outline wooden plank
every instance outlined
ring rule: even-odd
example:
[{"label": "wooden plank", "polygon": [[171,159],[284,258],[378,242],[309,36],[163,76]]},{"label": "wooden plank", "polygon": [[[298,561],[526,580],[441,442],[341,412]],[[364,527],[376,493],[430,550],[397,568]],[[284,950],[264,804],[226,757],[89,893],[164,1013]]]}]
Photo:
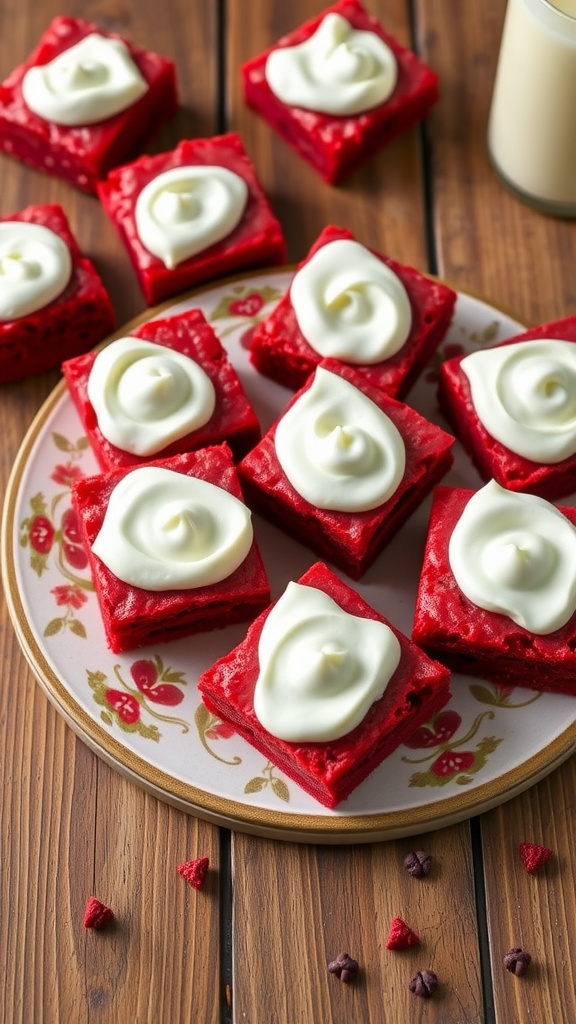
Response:
[{"label": "wooden plank", "polygon": [[[6,967],[0,1007],[1,1024],[36,1024],[40,1021],[168,1023],[189,1020],[212,1022],[219,1020],[219,919],[218,906],[219,830],[159,803],[99,761],[74,735],[43,695],[21,653],[2,598],[0,610],[0,656],[3,684],[0,688],[0,833],[2,871],[0,875],[0,960]],[[170,148],[180,136],[213,133],[216,128],[216,12],[213,6],[173,0],[169,17],[160,16],[153,0],[121,5],[114,0],[98,0],[82,13],[146,46],[177,59],[183,107],[174,122],[153,141],[155,150]],[[120,324],[144,307],[129,260],[97,200],[2,156],[0,160],[1,216],[34,202],[61,202],[82,248],[95,262],[110,291]],[[0,74],[2,78],[31,51],[48,22],[62,10],[55,0],[0,4]],[[3,491],[24,431],[58,377],[57,371],[2,389],[2,444],[0,448],[0,486]],[[82,924],[85,901],[94,892],[117,913],[118,925],[105,933],[86,932]],[[198,855],[210,856],[212,869],[206,889],[198,894],[177,875],[176,864]]]},{"label": "wooden plank", "polygon": [[[234,1021],[265,1021],[269,1024],[368,1021],[401,1024],[408,1020],[479,1022],[482,1016],[468,826],[460,826],[417,841],[435,847],[440,867],[432,882],[417,883],[402,872],[403,855],[414,846],[414,840],[363,847],[316,847],[267,842],[241,835],[233,836],[234,918]],[[289,5],[233,0],[228,6],[228,98],[232,128],[240,131],[287,235],[290,261],[300,260],[325,224],[334,223],[352,228],[359,240],[421,269],[427,270],[426,223],[419,131],[409,132],[338,188],[328,187],[259,117],[244,108],[239,89],[239,65],[326,5],[300,0]],[[384,949],[390,921],[394,915],[405,916],[423,939],[422,948],[395,954]],[[369,7],[406,44],[411,37],[407,2],[374,0]],[[427,1003],[412,996],[407,987],[413,969],[433,966],[443,981],[438,999]],[[363,973],[357,987],[343,985],[327,974],[327,962],[346,949],[362,963]],[[468,958],[460,956],[462,948],[473,949]],[[455,877],[449,865],[459,865]]]},{"label": "wooden plank", "polygon": [[[548,778],[519,798],[484,816],[482,826],[489,924],[497,1024],[513,1021],[522,1024],[539,1020],[576,1020],[576,993],[573,951],[576,938],[576,879],[574,809],[576,797],[576,765],[573,758]],[[551,848],[555,854],[536,875],[526,873],[517,848],[521,842],[533,842]],[[503,968],[503,957],[510,949],[520,947],[531,954],[533,960],[525,977],[515,978]]]},{"label": "wooden plank", "polygon": [[[505,5],[504,0],[490,5],[474,0],[464,5],[455,0],[421,0],[418,6],[424,48],[431,63],[440,71],[444,97],[431,123],[434,211],[440,273],[463,287],[481,292],[495,304],[512,310],[529,321],[542,322],[574,312],[576,300],[572,272],[575,250],[574,224],[541,216],[520,203],[500,185],[490,167],[486,150],[486,127]],[[526,1024],[533,1020],[575,1019],[574,974],[571,953],[575,938],[574,877],[574,817],[575,767],[574,758],[546,780],[516,800],[481,818],[485,868],[485,882],[497,1024]],[[557,855],[540,877],[528,877],[518,857],[518,843],[531,840],[555,848]],[[515,944],[529,949],[535,964],[526,978],[516,979],[503,970],[502,957]]]}]

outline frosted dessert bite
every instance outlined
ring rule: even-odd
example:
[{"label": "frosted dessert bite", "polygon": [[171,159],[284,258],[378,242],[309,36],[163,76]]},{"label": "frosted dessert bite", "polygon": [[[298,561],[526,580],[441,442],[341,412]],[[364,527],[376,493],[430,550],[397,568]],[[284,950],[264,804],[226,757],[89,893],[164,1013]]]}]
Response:
[{"label": "frosted dessert bite", "polygon": [[501,684],[576,695],[576,577],[573,569],[576,558],[576,508],[557,507],[537,496],[509,491],[492,480],[477,492],[439,486],[435,493],[416,605],[412,639],[432,656],[437,657],[454,670],[485,677]]},{"label": "frosted dessert bite", "polygon": [[130,335],[116,339],[98,353],[92,352],[65,362],[62,368],[71,395],[101,468],[106,470],[139,465],[148,461],[194,450],[226,441],[238,459],[260,440],[259,423],[236,372],[228,360],[226,352],[200,310],[191,311],[142,324]]},{"label": "frosted dessert bite", "polygon": [[353,367],[369,384],[394,397],[404,396],[445,336],[453,316],[456,294],[452,289],[361,245],[348,230],[329,225],[325,228],[297,270],[289,289],[267,318],[257,325],[251,341],[251,360],[259,372],[293,389],[300,388],[323,358],[336,358]]},{"label": "frosted dessert bite", "polygon": [[72,487],[72,503],[77,513],[90,563],[107,641],[112,651],[120,652],[251,619],[269,602],[269,589],[264,568],[253,534],[250,510],[245,506],[230,451],[224,444],[131,469],[80,479]]},{"label": "frosted dessert bite", "polygon": [[244,640],[200,677],[198,686],[206,706],[323,805],[335,808],[394,750],[445,705],[449,698],[449,671],[429,658],[322,563],[316,563],[296,582],[291,582],[281,597],[251,625]]},{"label": "frosted dessert bite", "polygon": [[492,347],[446,361],[440,368],[439,400],[445,413],[484,479],[493,478],[510,490],[536,494],[553,501],[576,491],[576,315],[538,326]]},{"label": "frosted dessert bite", "polygon": [[131,164],[115,169],[98,188],[99,197],[126,247],[149,305],[201,282],[249,267],[284,263],[285,245],[281,228],[272,211],[238,135],[230,133],[222,136],[181,141],[174,150],[153,156],[145,156]]},{"label": "frosted dessert bite", "polygon": [[63,359],[87,350],[100,341],[113,329],[115,317],[110,299],[92,263],[82,255],[61,207],[57,204],[33,205],[0,220],[0,383],[13,381],[59,366]]},{"label": "frosted dessert bite", "polygon": [[389,540],[451,466],[453,438],[406,405],[397,402],[368,385],[354,371],[333,359],[322,363],[257,446],[238,464],[242,485],[251,507],[351,576],[358,580]]},{"label": "frosted dessert bite", "polygon": [[413,53],[404,47],[356,0],[342,0],[279,40],[276,44],[242,66],[245,101],[330,183],[339,182],[376,152],[427,115],[439,96],[437,75]]},{"label": "frosted dessert bite", "polygon": [[98,182],[114,166],[131,156],[143,142],[175,113],[177,106],[175,67],[173,62],[155,53],[140,49],[119,35],[105,31],[93,23],[69,17],[56,17],[49,26],[32,55],[0,85],[0,150],[37,169],[64,179],[81,190],[94,193]]}]

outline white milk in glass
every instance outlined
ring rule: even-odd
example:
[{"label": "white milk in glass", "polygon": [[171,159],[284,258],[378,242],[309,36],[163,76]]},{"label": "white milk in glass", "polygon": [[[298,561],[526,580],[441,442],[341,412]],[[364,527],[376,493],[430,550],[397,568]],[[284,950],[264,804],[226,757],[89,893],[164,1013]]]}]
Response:
[{"label": "white milk in glass", "polygon": [[493,164],[506,184],[529,202],[545,211],[561,215],[576,216],[576,0],[508,0],[488,130],[488,145]]}]

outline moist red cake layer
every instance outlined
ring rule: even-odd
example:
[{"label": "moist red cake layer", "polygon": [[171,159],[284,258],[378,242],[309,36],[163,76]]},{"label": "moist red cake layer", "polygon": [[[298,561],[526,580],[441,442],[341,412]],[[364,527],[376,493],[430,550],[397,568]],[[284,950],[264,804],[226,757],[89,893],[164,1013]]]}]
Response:
[{"label": "moist red cake layer", "polygon": [[[355,579],[359,579],[386,544],[451,466],[453,438],[409,407],[392,399],[366,384],[353,370],[335,360],[324,360],[320,365],[357,387],[389,417],[402,435],[406,451],[406,466],[404,476],[396,492],[383,504],[369,511],[351,513],[320,509],[312,505],[297,492],[285,475],[275,452],[276,422],[261,441],[240,463],[239,468],[243,489],[250,506]],[[286,412],[313,383],[313,375],[303,389],[294,396],[287,407]]]},{"label": "moist red cake layer", "polygon": [[[148,136],[155,132],[175,113],[177,106],[175,67],[173,62],[154,53],[137,48],[122,36],[105,30],[93,23],[69,17],[56,17],[42,37],[37,48],[25,62],[14,70],[0,86],[0,149],[37,169],[64,179],[82,190],[94,193],[98,181],[114,166],[133,155]],[[58,125],[39,117],[26,106],[22,94],[22,79],[31,67],[48,63],[68,48],[75,45],[92,32],[108,38],[119,39],[127,46],[131,57],[149,86],[143,96],[123,111],[96,124],[73,127]]]},{"label": "moist red cake layer", "polygon": [[[439,658],[453,670],[490,679],[504,685],[517,685],[539,690],[576,695],[576,614],[561,628],[547,635],[537,635],[517,625],[507,616],[487,611],[470,602],[459,588],[450,568],[448,550],[450,536],[467,503],[475,492],[462,489],[439,486],[435,491],[421,577],[417,596],[412,639],[432,656]],[[576,526],[576,509],[561,507],[560,511]]]},{"label": "moist red cake layer", "polygon": [[[227,441],[236,459],[240,458],[256,444],[261,436],[258,420],[234,369],[228,360],[226,352],[200,310],[192,310],[184,313],[143,324],[133,332],[133,336],[167,347],[191,358],[208,374],[216,393],[216,406],[213,414],[207,423],[170,444],[152,457],[157,459]],[[121,450],[106,439],[99,428],[95,411],[89,400],[87,390],[90,373],[97,355],[92,352],[64,363],[62,369],[72,397],[99,463],[103,470],[141,465],[149,462],[151,457],[143,457]]]},{"label": "moist red cake layer", "polygon": [[[131,469],[79,479],[72,486],[72,503],[78,515],[91,568],[108,644],[112,651],[119,652],[150,644],[156,644],[198,632],[221,628],[235,622],[250,620],[268,604],[270,593],[261,557],[255,541],[245,560],[229,577],[218,583],[189,590],[153,592],[120,581],[92,552],[91,546],[100,530],[113,488]],[[243,497],[229,447],[224,444],[150,463],[215,484],[242,501]]]},{"label": "moist red cake layer", "polygon": [[92,263],[82,255],[61,206],[55,204],[31,206],[11,216],[0,218],[0,222],[17,221],[39,225],[55,232],[68,245],[72,263],[71,277],[64,291],[45,307],[18,319],[0,322],[0,383],[18,380],[60,365],[64,359],[87,350],[107,336],[114,327],[115,315],[108,295]]},{"label": "moist red cake layer", "polygon": [[[535,494],[552,501],[566,496],[576,491],[576,454],[554,464],[537,463],[513,452],[490,435],[477,416],[472,400],[470,384],[461,366],[464,356],[458,356],[443,363],[440,368],[439,401],[446,416],[454,427],[455,432],[484,479],[493,478],[509,490]],[[557,339],[576,343],[576,316],[570,316],[556,321],[538,326],[504,341],[497,348],[520,342],[541,339]]]},{"label": "moist red cake layer", "polygon": [[[446,334],[453,316],[457,294],[444,284],[424,276],[420,272],[374,252],[401,280],[408,294],[412,312],[412,323],[409,336],[400,350],[389,358],[373,365],[354,364],[354,369],[369,383],[393,397],[403,397],[419,375]],[[259,372],[294,390],[301,387],[323,358],[305,339],[298,325],[288,290],[268,317],[257,325],[252,336],[250,355],[253,363]],[[355,240],[351,231],[333,226],[325,228],[298,269],[305,265],[322,246],[337,240]]]},{"label": "moist red cake layer", "polygon": [[[145,156],[131,164],[115,169],[98,188],[98,193],[106,211],[116,227],[131,259],[148,305],[204,281],[249,267],[281,264],[285,261],[286,249],[280,225],[274,216],[251,163],[237,133],[210,138],[181,141],[173,151],[152,156]],[[161,173],[173,168],[187,165],[219,165],[235,173],[245,180],[248,188],[248,200],[241,220],[229,235],[171,269],[144,247],[137,233],[135,219],[136,201],[144,186]]]},{"label": "moist red cake layer", "polygon": [[232,726],[244,738],[322,804],[332,808],[343,800],[390,754],[438,711],[449,699],[449,670],[430,659],[324,565],[316,562],[297,582],[325,592],[348,613],[382,622],[391,627],[401,646],[401,660],[382,697],[373,703],[363,721],[347,735],[333,741],[294,743],[279,739],[264,729],[254,713],[253,694],[259,673],[258,642],[269,608],[251,625],[245,639],[231,653],[220,660],[200,677],[198,686],[206,707]]},{"label": "moist red cake layer", "polygon": [[[242,66],[244,93],[247,104],[256,111],[306,160],[331,184],[339,182],[380,149],[425,117],[439,96],[437,75],[413,53],[402,46],[355,0],[341,0],[281,39],[274,45]],[[269,54],[280,47],[295,46],[310,38],[328,13],[337,13],[346,19],[354,29],[373,32],[383,40],[394,53],[398,67],[398,79],[395,89],[387,101],[360,114],[336,116],[287,105],[274,95],[266,80],[265,67]]]}]

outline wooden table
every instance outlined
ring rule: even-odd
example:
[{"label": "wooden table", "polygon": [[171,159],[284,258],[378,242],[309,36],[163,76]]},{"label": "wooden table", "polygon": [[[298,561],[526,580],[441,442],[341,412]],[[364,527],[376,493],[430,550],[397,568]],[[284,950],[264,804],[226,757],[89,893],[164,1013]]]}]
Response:
[{"label": "wooden table", "polygon": [[[401,1024],[424,1020],[441,1024],[575,1022],[576,990],[572,954],[576,934],[575,857],[576,763],[571,759],[528,792],[478,818],[417,838],[351,847],[298,845],[230,833],[160,803],[101,762],[71,731],[44,696],[27,666],[3,605],[0,634],[0,736],[1,784],[0,961],[5,977],[0,1004],[1,1024],[161,1024],[233,1022],[240,1024]],[[242,105],[238,65],[323,6],[322,0],[217,0],[172,0],[163,6],[149,0],[88,0],[66,8],[177,60],[182,107],[175,121],[156,141],[156,150],[170,148],[179,137],[209,135],[231,127],[241,132],[288,238],[290,261],[301,258],[326,222],[348,225],[363,242],[483,295],[528,321],[543,321],[576,311],[576,226],[532,213],[503,190],[490,170],[485,147],[486,123],[505,0],[371,0],[370,7],[400,40],[411,43],[440,74],[442,98],[424,132],[412,130],[337,190],[326,185]],[[83,249],[93,257],[110,291],[120,324],[144,308],[126,255],[94,199],[1,157],[1,215],[37,201],[59,201],[65,206]],[[0,74],[3,78],[30,50],[59,6],[55,0],[21,0],[0,5]],[[24,432],[59,375],[55,372],[2,389],[1,475],[5,483]],[[409,995],[406,981],[422,962],[416,951],[390,956],[384,948],[390,917],[406,913],[427,924],[427,955],[442,982],[435,998],[426,1002]],[[191,888],[178,914],[173,912],[174,865],[200,850],[214,868],[208,888],[198,896]],[[119,917],[116,929],[96,936],[82,929],[83,905],[89,892],[104,895]],[[528,837],[555,849],[543,881],[526,875],[517,854],[517,843]],[[327,974],[326,962],[347,947],[364,968],[358,984],[346,987]],[[430,849],[437,867],[427,881],[417,884],[398,868],[406,852],[417,847]],[[502,957],[513,943],[531,951],[532,971],[519,980],[503,970]]]}]

